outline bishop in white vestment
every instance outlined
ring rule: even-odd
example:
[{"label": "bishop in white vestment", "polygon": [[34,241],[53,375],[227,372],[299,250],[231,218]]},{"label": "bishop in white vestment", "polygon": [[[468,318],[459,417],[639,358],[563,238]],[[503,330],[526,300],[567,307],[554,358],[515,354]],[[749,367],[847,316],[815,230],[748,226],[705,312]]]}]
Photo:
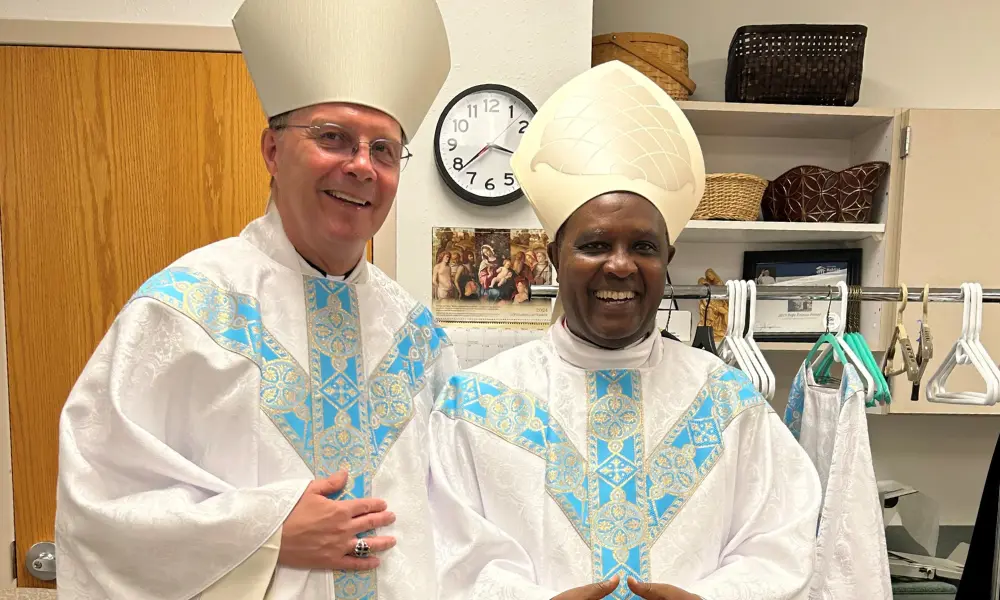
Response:
[{"label": "bishop in white vestment", "polygon": [[[261,144],[274,180],[266,212],[235,237],[192,251],[147,280],[120,312],[72,390],[61,417],[56,533],[60,598],[169,599],[263,599],[410,600],[435,596],[434,550],[427,490],[427,425],[434,398],[458,366],[450,341],[427,309],[363,257],[364,244],[381,224],[395,196],[402,141],[415,133],[448,73],[450,61],[442,19],[433,0],[386,0],[377,6],[352,0],[247,0],[233,21],[270,125]],[[292,529],[285,524],[310,488],[346,470],[346,483],[312,498],[332,526],[311,541],[317,552],[330,550],[328,536],[345,534],[332,525],[356,499],[382,499],[388,508],[379,512],[386,526],[350,534],[350,543],[331,552],[378,569],[301,567],[279,561],[292,535],[302,537],[302,519]],[[316,264],[349,261],[344,275],[329,275]],[[395,538],[395,545],[369,556],[378,539]],[[355,249],[350,256],[329,249],[342,242]],[[391,139],[378,141],[368,132],[377,129]],[[321,240],[328,246],[292,243],[297,240]],[[366,523],[366,514],[353,514],[351,523]],[[355,134],[366,143],[341,144]],[[330,114],[343,117],[339,124],[325,123]]]},{"label": "bishop in white vestment", "polygon": [[[543,339],[520,346],[451,378],[431,417],[431,493],[439,555],[441,600],[625,598],[731,600],[791,600],[805,597],[811,572],[821,491],[816,470],[792,435],[745,375],[708,353],[662,337],[654,329],[672,246],[702,196],[705,173],[700,148],[689,123],[673,101],[642,74],[616,61],[595,67],[566,84],[539,110],[511,163],[552,243],[549,252],[558,273],[560,311]],[[612,582],[601,591],[588,583]]]}]

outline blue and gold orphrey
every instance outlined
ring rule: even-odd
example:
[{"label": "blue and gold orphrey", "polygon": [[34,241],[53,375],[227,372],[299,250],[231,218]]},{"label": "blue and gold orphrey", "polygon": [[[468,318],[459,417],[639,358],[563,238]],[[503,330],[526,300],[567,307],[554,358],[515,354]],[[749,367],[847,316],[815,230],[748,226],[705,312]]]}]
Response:
[{"label": "blue and gold orphrey", "polygon": [[[588,464],[594,475],[589,478],[588,501],[592,510],[590,543],[595,581],[603,581],[619,575],[621,583],[632,577],[640,581],[649,581],[649,545],[647,541],[645,510],[647,503],[641,387],[638,371],[593,371],[587,374],[588,406],[588,425],[587,446]],[[611,597],[628,598],[632,595],[627,586],[621,585]]]},{"label": "blue and gold orphrey", "polygon": [[620,574],[622,583],[609,598],[633,598],[625,582],[628,576],[649,582],[651,569],[649,550],[716,465],[723,451],[723,431],[740,413],[765,402],[743,372],[724,365],[714,370],[689,407],[648,455],[645,451],[641,373],[636,370],[593,371],[586,374],[588,412],[586,452],[582,454],[572,443],[544,400],[526,391],[512,388],[497,379],[476,373],[454,374],[435,408],[451,418],[470,423],[546,460],[546,489],[591,551],[594,581],[603,581]]},{"label": "blue and gold orphrey", "polygon": [[[388,351],[370,376],[366,377],[358,299],[353,285],[304,276],[309,347],[308,373],[263,325],[259,303],[255,298],[225,290],[203,275],[186,268],[168,268],[148,280],[132,297],[156,299],[197,322],[219,346],[252,360],[261,371],[260,407],[318,477],[330,476],[343,467],[350,475],[344,489],[332,497],[340,499],[369,497],[374,474],[413,415],[412,397],[422,390],[431,365],[450,342],[427,308],[417,305],[395,334]],[[344,600],[374,600],[377,596],[376,571],[334,571],[336,598]]]}]

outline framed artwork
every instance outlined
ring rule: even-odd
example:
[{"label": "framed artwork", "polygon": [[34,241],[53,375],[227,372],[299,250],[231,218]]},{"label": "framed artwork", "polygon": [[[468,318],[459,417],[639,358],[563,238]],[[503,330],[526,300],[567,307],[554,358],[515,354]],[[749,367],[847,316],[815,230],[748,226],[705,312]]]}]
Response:
[{"label": "framed artwork", "polygon": [[[743,279],[755,281],[758,287],[771,286],[835,286],[839,280],[849,285],[861,285],[862,249],[824,249],[819,250],[763,251],[744,252]],[[756,340],[791,342],[815,342],[827,329],[827,316],[836,317],[837,305],[830,312],[830,303],[822,300],[766,300],[758,298],[755,320],[754,335]],[[835,328],[838,323],[831,323],[831,328]]]},{"label": "framed artwork", "polygon": [[431,282],[432,296],[432,310],[442,323],[463,323],[548,326],[553,302],[549,299],[529,299],[528,292],[530,285],[548,285],[554,283],[554,270],[549,263],[546,251],[548,237],[542,229],[494,229],[433,227],[431,255],[433,262]]}]

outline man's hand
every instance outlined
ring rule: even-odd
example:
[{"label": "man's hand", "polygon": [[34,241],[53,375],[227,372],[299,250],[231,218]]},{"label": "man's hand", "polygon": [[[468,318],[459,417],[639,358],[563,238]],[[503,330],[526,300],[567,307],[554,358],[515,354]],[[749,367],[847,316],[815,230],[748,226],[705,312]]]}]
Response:
[{"label": "man's hand", "polygon": [[648,600],[702,600],[698,597],[675,586],[664,584],[640,583],[633,578],[629,577],[627,582],[630,590],[639,597]]},{"label": "man's hand", "polygon": [[[326,479],[317,480],[309,485],[283,524],[278,560],[279,564],[295,568],[333,570],[372,570],[381,563],[377,557],[361,558],[353,556],[358,533],[386,526],[395,521],[395,514],[386,511],[387,506],[384,500],[370,498],[342,501],[331,500],[326,497],[342,489],[347,480],[347,472],[341,471]],[[396,545],[395,538],[387,536],[374,536],[365,538],[372,552],[383,552]]]},{"label": "man's hand", "polygon": [[551,600],[599,600],[613,593],[618,586],[620,580],[617,574],[610,580],[589,584],[581,587],[573,588],[556,596]]}]

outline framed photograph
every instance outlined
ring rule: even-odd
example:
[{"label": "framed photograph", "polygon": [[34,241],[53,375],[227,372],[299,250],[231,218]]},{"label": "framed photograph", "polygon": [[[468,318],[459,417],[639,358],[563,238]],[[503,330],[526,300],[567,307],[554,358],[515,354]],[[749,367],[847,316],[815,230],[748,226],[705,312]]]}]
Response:
[{"label": "framed photograph", "polygon": [[[744,252],[743,279],[755,281],[758,287],[771,286],[835,286],[839,280],[849,285],[861,285],[862,249],[825,249],[820,250],[766,251]],[[827,329],[826,324],[830,303],[822,300],[758,300],[755,318],[754,336],[756,340],[794,342],[815,342]],[[832,315],[837,314],[835,303]]]}]

